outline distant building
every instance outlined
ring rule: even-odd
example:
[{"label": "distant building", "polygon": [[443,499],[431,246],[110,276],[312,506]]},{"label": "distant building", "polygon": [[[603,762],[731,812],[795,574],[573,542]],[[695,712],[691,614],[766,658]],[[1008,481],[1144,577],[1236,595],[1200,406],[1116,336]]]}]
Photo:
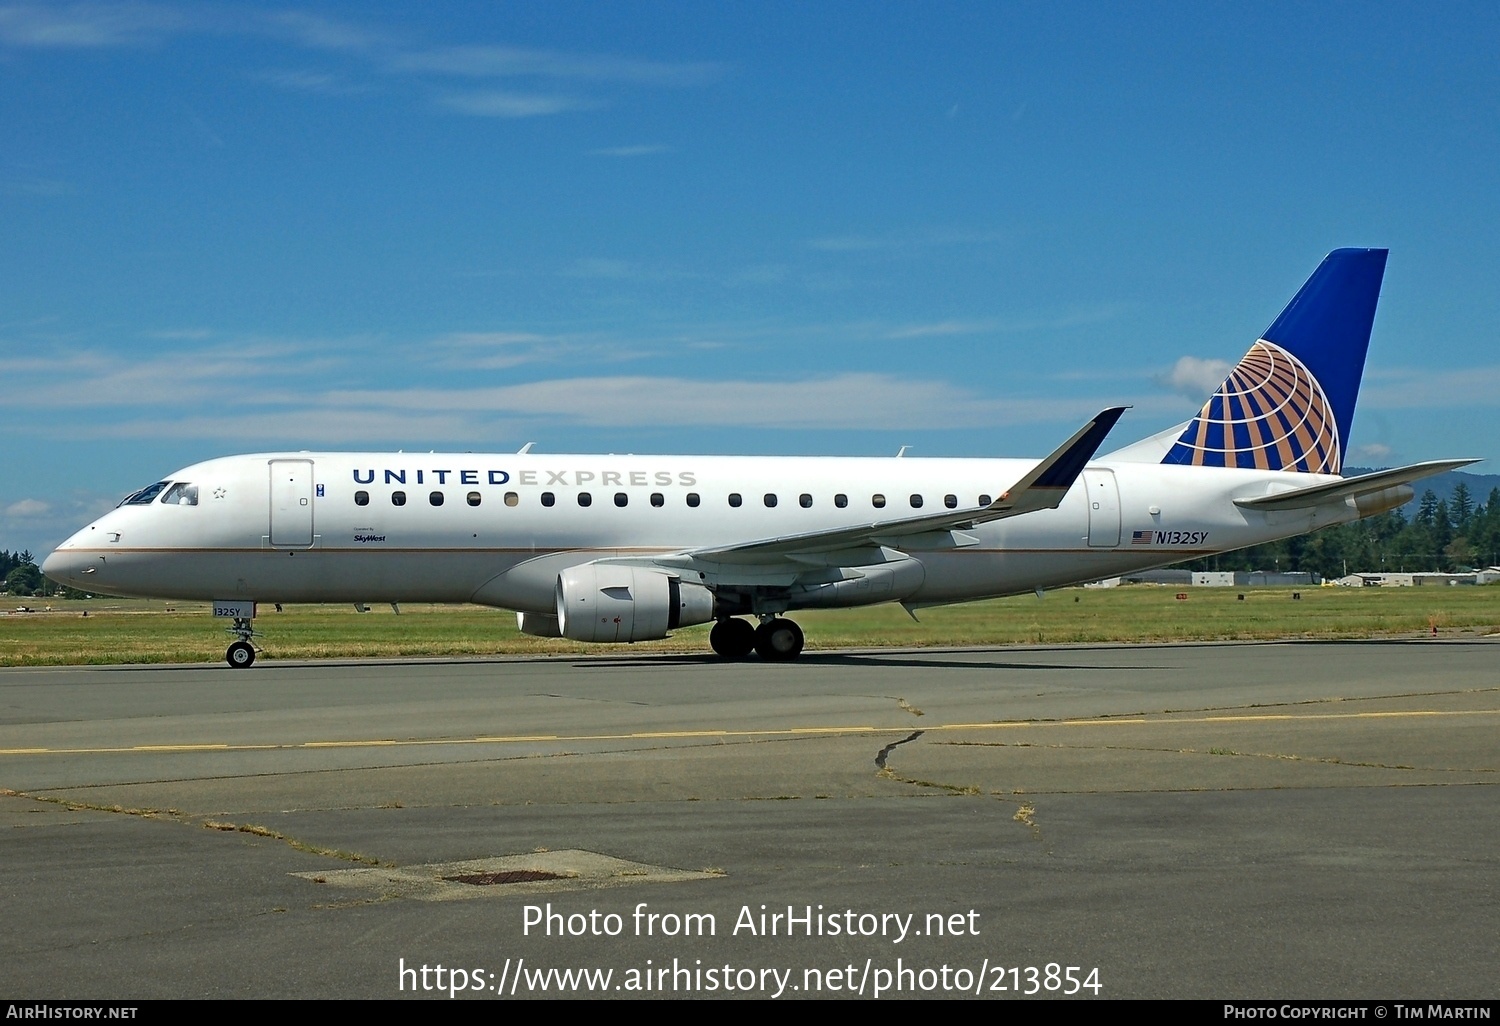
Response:
[{"label": "distant building", "polygon": [[1178,586],[1184,586],[1191,585],[1193,573],[1187,570],[1171,569],[1146,570],[1145,571],[1124,575],[1122,579],[1127,583],[1137,583]]},{"label": "distant building", "polygon": [[1234,573],[1234,582],[1235,586],[1309,586],[1321,584],[1321,575],[1305,572],[1250,571]]},{"label": "distant building", "polygon": [[1414,573],[1396,572],[1384,573],[1360,572],[1338,579],[1335,583],[1345,586],[1360,587],[1466,586],[1500,583],[1500,568],[1492,568],[1480,571],[1446,573],[1438,572],[1418,572]]}]

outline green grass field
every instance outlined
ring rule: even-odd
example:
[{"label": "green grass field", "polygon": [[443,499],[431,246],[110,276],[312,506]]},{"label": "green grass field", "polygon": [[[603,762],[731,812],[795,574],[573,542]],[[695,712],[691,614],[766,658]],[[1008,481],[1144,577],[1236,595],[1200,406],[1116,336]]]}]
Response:
[{"label": "green grass field", "polygon": [[[916,624],[897,606],[796,613],[810,650],[856,647],[905,647],[1284,638],[1357,638],[1459,630],[1486,633],[1500,632],[1500,586],[1358,589],[1186,588],[1133,586],[1098,590],[1072,589],[921,611]],[[398,617],[385,605],[360,614],[348,606],[288,606],[283,613],[264,605],[256,622],[261,659],[595,653],[621,653],[622,647],[589,645],[520,635],[512,613],[472,606],[405,605]],[[26,604],[38,612],[0,614],[0,666],[220,661],[230,639],[204,604],[133,600],[54,601],[14,598],[5,608]],[[708,651],[707,625],[678,631],[671,639],[634,645],[628,651]]]}]

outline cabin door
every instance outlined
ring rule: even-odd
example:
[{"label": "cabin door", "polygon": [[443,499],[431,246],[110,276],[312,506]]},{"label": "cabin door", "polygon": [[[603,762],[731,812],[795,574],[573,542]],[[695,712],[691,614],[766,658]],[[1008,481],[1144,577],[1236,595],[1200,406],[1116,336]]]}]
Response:
[{"label": "cabin door", "polygon": [[272,460],[270,464],[270,538],[272,546],[310,546],[313,541],[313,465],[311,460]]},{"label": "cabin door", "polygon": [[1120,545],[1121,531],[1120,503],[1116,478],[1112,471],[1100,469],[1086,469],[1082,476],[1086,487],[1088,499],[1088,544],[1092,547],[1113,547]]}]

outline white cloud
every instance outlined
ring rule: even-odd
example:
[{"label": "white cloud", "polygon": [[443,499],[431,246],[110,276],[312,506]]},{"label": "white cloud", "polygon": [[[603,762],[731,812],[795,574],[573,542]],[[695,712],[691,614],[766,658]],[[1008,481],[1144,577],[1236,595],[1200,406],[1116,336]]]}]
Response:
[{"label": "white cloud", "polygon": [[536,418],[602,427],[694,425],[733,425],[750,427],[867,429],[994,426],[1079,419],[1097,412],[1100,404],[1096,399],[999,399],[980,396],[941,381],[922,381],[877,374],[847,374],[804,382],[706,381],[667,377],[635,376],[558,379],[492,388],[456,390],[426,389],[341,391],[326,394],[321,401],[330,405],[372,409],[461,411],[515,419]]},{"label": "white cloud", "polygon": [[14,408],[117,407],[164,404],[192,409],[208,402],[207,394],[224,395],[226,390],[239,402],[279,398],[279,404],[295,400],[279,387],[258,398],[246,384],[254,380],[281,377],[290,361],[297,361],[309,374],[337,362],[337,342],[310,343],[247,339],[235,343],[195,349],[172,350],[134,358],[88,350],[0,361],[0,403]]},{"label": "white cloud", "polygon": [[383,33],[327,17],[299,12],[282,12],[269,15],[267,19],[272,26],[294,42],[307,48],[340,51],[367,50],[392,40]]},{"label": "white cloud", "polygon": [[103,4],[95,3],[73,3],[69,4],[17,4],[0,8],[0,40],[14,45],[41,48],[96,48],[139,45],[157,42],[170,33],[185,28],[188,20],[180,13],[171,9],[148,3]]},{"label": "white cloud", "polygon": [[437,103],[457,112],[475,116],[511,119],[545,116],[571,111],[589,109],[599,105],[595,102],[572,96],[522,93],[494,90],[460,93],[449,93],[439,97]]},{"label": "white cloud", "polygon": [[700,85],[718,77],[722,71],[721,66],[709,63],[668,63],[609,55],[568,53],[503,46],[474,45],[436,48],[402,55],[392,60],[392,66],[398,70],[477,78],[523,77],[561,79],[579,81],[603,81],[664,86]]},{"label": "white cloud", "polygon": [[349,82],[340,76],[328,73],[294,69],[271,69],[255,74],[255,78],[286,90],[328,96],[350,96],[371,93],[371,87]]},{"label": "white cloud", "polygon": [[588,155],[595,156],[605,156],[621,158],[630,158],[671,152],[672,148],[664,145],[648,144],[633,145],[602,148],[588,151]]},{"label": "white cloud", "polygon": [[1181,356],[1169,372],[1155,376],[1158,383],[1181,395],[1200,402],[1205,401],[1223,382],[1233,368],[1227,361],[1213,359],[1206,359],[1190,356]]},{"label": "white cloud", "polygon": [[1378,466],[1386,465],[1393,455],[1392,447],[1379,443],[1372,443],[1363,445],[1352,447],[1346,461],[1357,464],[1370,464]]},{"label": "white cloud", "polygon": [[[1416,368],[1394,368],[1367,376],[1367,382],[1360,395],[1360,402],[1376,408],[1387,409],[1413,408],[1492,407],[1500,405],[1500,366],[1491,365],[1447,371],[1432,371]],[[1378,382],[1373,388],[1368,378],[1373,378]]]},{"label": "white cloud", "polygon": [[309,409],[299,407],[294,417],[285,412],[229,413],[206,416],[189,416],[179,419],[157,418],[113,423],[97,427],[77,425],[67,429],[66,436],[79,438],[104,437],[191,439],[197,438],[224,439],[242,447],[271,442],[285,443],[288,448],[302,449],[315,444],[343,444],[361,449],[380,442],[398,446],[414,439],[468,440],[485,438],[489,430],[486,421],[449,412],[433,413],[407,413],[397,416],[385,409]]},{"label": "white cloud", "polygon": [[495,331],[493,332],[455,332],[433,339],[436,344],[444,345],[486,347],[552,343],[562,340],[563,336],[550,336],[531,332]]},{"label": "white cloud", "polygon": [[950,320],[924,324],[911,325],[892,330],[884,336],[889,340],[973,334],[993,330],[998,326],[995,321],[956,321]]},{"label": "white cloud", "polygon": [[51,505],[38,499],[26,498],[10,504],[4,508],[4,516],[12,518],[31,518],[46,515],[51,509]]}]

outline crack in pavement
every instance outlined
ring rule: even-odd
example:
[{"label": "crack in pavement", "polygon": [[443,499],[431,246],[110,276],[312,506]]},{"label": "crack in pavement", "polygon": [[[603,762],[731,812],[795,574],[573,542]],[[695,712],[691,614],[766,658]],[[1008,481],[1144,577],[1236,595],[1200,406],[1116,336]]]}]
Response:
[{"label": "crack in pavement", "polygon": [[891,743],[882,748],[875,758],[874,762],[877,768],[882,771],[886,769],[887,758],[895,747],[915,741],[923,735],[924,731],[919,730],[912,733],[905,738]]}]

